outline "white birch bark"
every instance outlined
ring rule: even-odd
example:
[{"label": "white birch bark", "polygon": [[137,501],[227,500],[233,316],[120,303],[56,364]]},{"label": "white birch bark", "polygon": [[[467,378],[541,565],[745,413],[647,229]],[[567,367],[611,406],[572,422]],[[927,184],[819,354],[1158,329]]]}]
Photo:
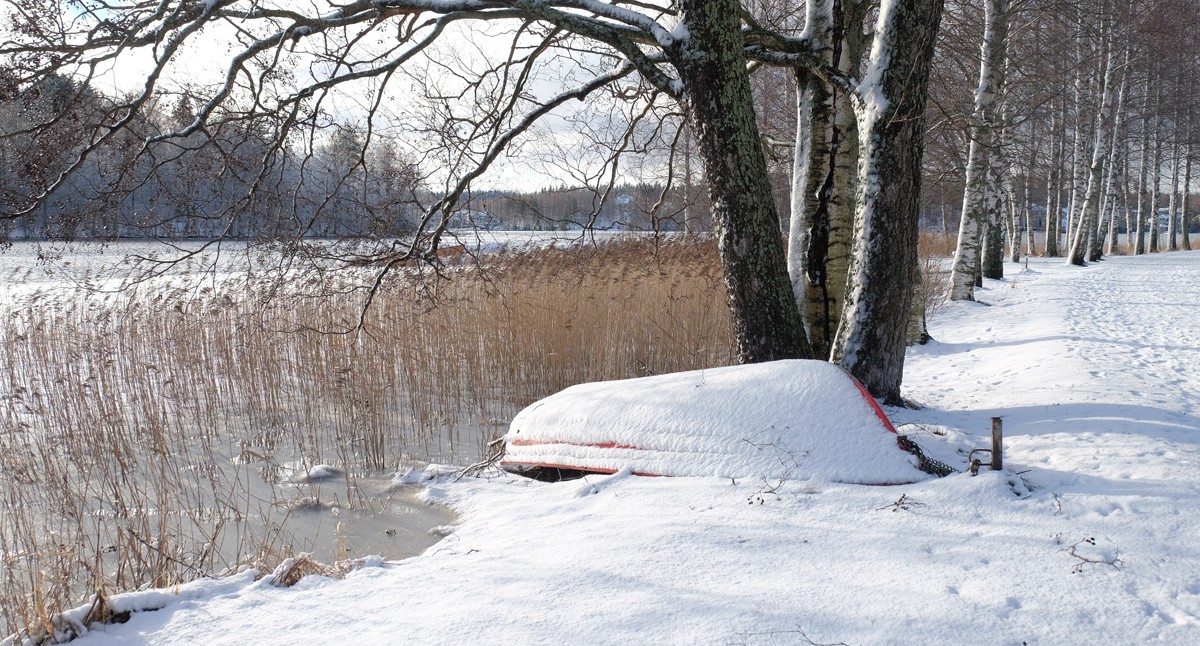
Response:
[{"label": "white birch bark", "polygon": [[[838,92],[835,96],[835,131],[838,140],[837,153],[834,158],[833,183],[830,198],[829,234],[826,267],[826,294],[823,303],[828,304],[827,326],[835,335],[845,311],[854,236],[854,227],[858,186],[858,160],[860,151],[856,117],[850,101],[844,94]],[[845,4],[847,32],[844,37],[839,68],[845,74],[856,74],[863,59],[868,40],[863,33],[862,26],[868,7],[867,3]]]},{"label": "white birch bark", "polygon": [[1015,185],[1011,177],[1006,175],[1004,179],[1004,185],[1007,202],[1007,211],[1008,217],[1006,221],[1007,242],[1012,262],[1019,263],[1021,258],[1021,224],[1023,217],[1022,207],[1018,199]]},{"label": "white birch bark", "polygon": [[[811,123],[810,133],[797,132],[797,150],[808,147],[803,156],[798,156],[794,166],[792,191],[793,217],[789,242],[789,272],[816,357],[829,358],[833,338],[843,315],[853,238],[859,152],[856,117],[850,101],[843,91],[818,92],[801,95],[798,105],[798,123]],[[807,10],[810,28],[805,31],[820,42],[813,50],[828,64],[837,55],[836,67],[848,77],[857,77],[869,39],[862,28],[870,7],[864,0],[848,0],[841,3],[842,21],[840,33],[834,26],[834,2],[821,0]],[[800,203],[808,204],[800,212],[804,222],[795,221]]]},{"label": "white birch bark", "polygon": [[[1124,219],[1126,219],[1126,249],[1123,251],[1133,256],[1134,230],[1133,202],[1128,198],[1133,189],[1128,184],[1130,180],[1128,169],[1126,169],[1126,185],[1121,192],[1121,208],[1124,214]],[[1116,254],[1117,244],[1117,233],[1112,234],[1112,248]]]},{"label": "white birch bark", "polygon": [[[1146,253],[1146,225],[1147,221],[1146,212],[1148,202],[1147,197],[1147,189],[1151,159],[1153,156],[1151,150],[1151,131],[1153,127],[1153,117],[1149,93],[1147,92],[1143,102],[1141,118],[1141,138],[1139,156],[1139,174],[1136,189],[1137,193],[1136,208],[1136,221],[1131,244],[1131,254],[1136,255]],[[1157,107],[1158,97],[1156,92],[1155,103]]]},{"label": "white birch bark", "polygon": [[1075,265],[1082,265],[1086,263],[1089,247],[1095,235],[1099,213],[1099,199],[1102,188],[1103,170],[1109,139],[1107,135],[1111,114],[1113,93],[1112,82],[1115,69],[1115,57],[1110,49],[1107,53],[1101,88],[1100,108],[1095,121],[1091,160],[1083,200],[1077,221],[1073,228],[1072,242],[1067,263]]},{"label": "white birch bark", "polygon": [[[827,271],[830,222],[830,175],[832,168],[831,150],[836,144],[833,120],[834,94],[821,80],[805,70],[797,70],[797,121],[791,192],[791,213],[788,243],[788,274],[815,357],[827,358],[833,329],[829,321],[831,306],[828,293],[830,278]],[[811,40],[814,54],[827,64],[832,64],[834,29],[834,0],[810,0],[806,5],[806,33]]]},{"label": "white birch bark", "polygon": [[835,337],[832,358],[862,382],[871,393],[891,403],[901,403],[900,386],[902,380],[907,331],[917,271],[917,243],[920,208],[919,199],[927,85],[943,0],[897,0],[881,4],[870,57],[857,92],[860,102],[856,108],[860,146],[857,212],[844,313]]},{"label": "white birch bark", "polygon": [[1003,115],[997,119],[993,132],[994,141],[988,157],[986,210],[980,255],[980,274],[983,278],[996,279],[1003,279],[1003,258],[1006,238],[1003,225],[1006,201],[1005,179],[1008,171],[1006,132]]},{"label": "white birch bark", "polygon": [[1190,200],[1188,199],[1189,189],[1191,185],[1192,167],[1192,160],[1190,154],[1185,157],[1185,169],[1183,175],[1183,181],[1181,188],[1183,195],[1180,218],[1181,224],[1181,248],[1186,251],[1192,250],[1189,231],[1191,217],[1190,210]]},{"label": "white birch bark", "polygon": [[1051,121],[1051,135],[1054,139],[1051,165],[1051,169],[1047,175],[1047,195],[1046,200],[1047,208],[1045,228],[1045,257],[1055,257],[1059,255],[1059,243],[1063,196],[1062,181],[1066,147],[1066,96],[1061,99],[1061,112],[1052,112]]},{"label": "white birch bark", "polygon": [[[1028,149],[1028,157],[1024,162],[1025,166],[1021,174],[1020,207],[1020,214],[1014,244],[1018,246],[1014,251],[1014,262],[1019,261],[1020,253],[1019,245],[1024,244],[1026,257],[1033,256],[1036,252],[1033,215],[1034,209],[1033,186],[1033,174],[1042,155],[1042,140],[1038,135],[1039,129],[1036,124],[1031,124],[1032,141]],[[1024,224],[1026,241],[1022,241],[1021,224]],[[1050,208],[1050,201],[1047,200],[1046,207]]]},{"label": "white birch bark", "polygon": [[1084,76],[1088,73],[1087,60],[1089,56],[1085,46],[1085,34],[1082,9],[1076,6],[1076,22],[1077,26],[1075,48],[1075,76],[1073,86],[1073,98],[1075,110],[1074,137],[1071,156],[1070,189],[1068,207],[1064,219],[1066,227],[1064,241],[1067,248],[1067,258],[1070,259],[1070,249],[1073,243],[1076,223],[1085,197],[1088,172],[1087,155],[1085,148],[1089,133],[1089,113],[1088,83]]},{"label": "white birch bark", "polygon": [[1148,174],[1148,187],[1147,211],[1141,215],[1147,231],[1146,251],[1150,253],[1157,253],[1159,249],[1159,227],[1158,222],[1159,192],[1161,188],[1162,138],[1161,128],[1156,117],[1154,126],[1151,132],[1152,144],[1152,149]]},{"label": "white birch bark", "polygon": [[[1036,245],[1034,231],[1033,213],[1034,211],[1034,199],[1028,171],[1025,176],[1024,185],[1024,218],[1027,241],[1026,252],[1027,265],[1028,259],[1036,254]],[[1031,162],[1029,169],[1033,170],[1033,165]]]},{"label": "white birch bark", "polygon": [[1179,117],[1178,107],[1176,107],[1173,118],[1173,124],[1175,128],[1173,139],[1170,163],[1171,167],[1171,173],[1169,183],[1169,188],[1167,230],[1167,251],[1178,251],[1177,236],[1177,216],[1181,162],[1180,158],[1181,148],[1181,139],[1178,131]]},{"label": "white birch bark", "polygon": [[974,300],[974,287],[979,276],[977,271],[981,258],[981,231],[987,218],[989,193],[989,160],[995,140],[995,109],[999,92],[1002,91],[1008,14],[1011,0],[985,0],[985,17],[984,32],[980,50],[980,73],[970,123],[970,137],[963,205],[959,234],[951,274],[951,300]]},{"label": "white birch bark", "polygon": [[1118,191],[1119,187],[1124,186],[1125,180],[1124,176],[1125,172],[1123,156],[1118,154],[1116,161],[1118,167],[1114,175],[1114,186],[1111,197],[1108,202],[1103,224],[1098,234],[1100,241],[1101,249],[1098,255],[1107,254],[1116,254],[1118,245],[1118,232],[1120,228],[1118,221],[1118,217],[1121,211],[1120,205],[1122,196]]},{"label": "white birch bark", "polygon": [[1096,230],[1092,239],[1087,260],[1093,262],[1100,260],[1104,251],[1104,244],[1108,237],[1108,229],[1116,230],[1115,216],[1116,210],[1116,187],[1123,163],[1120,153],[1121,147],[1120,143],[1124,136],[1123,126],[1124,120],[1125,98],[1131,52],[1128,45],[1125,51],[1124,60],[1118,73],[1120,77],[1111,118],[1111,135],[1105,143],[1107,147],[1107,161]]},{"label": "white birch bark", "polygon": [[1192,124],[1193,108],[1189,106],[1188,111],[1187,124],[1185,128],[1184,138],[1188,143],[1185,150],[1184,159],[1184,169],[1181,190],[1183,196],[1181,207],[1181,247],[1188,251],[1192,250],[1190,239],[1189,230],[1191,216],[1189,206],[1190,202],[1188,198],[1190,191],[1192,175]]}]

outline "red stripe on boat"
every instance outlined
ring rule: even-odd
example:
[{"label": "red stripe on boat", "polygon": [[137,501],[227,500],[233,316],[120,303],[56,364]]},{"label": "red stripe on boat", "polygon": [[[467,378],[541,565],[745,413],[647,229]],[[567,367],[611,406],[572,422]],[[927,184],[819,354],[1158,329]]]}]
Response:
[{"label": "red stripe on boat", "polygon": [[[537,462],[518,462],[503,460],[499,464],[503,466],[532,467],[561,469],[586,472],[607,475],[615,474],[619,470],[613,469],[587,466],[571,465]],[[631,471],[632,475],[647,477],[666,477],[662,474],[636,471]]]},{"label": "red stripe on boat", "polygon": [[625,449],[642,450],[637,446],[621,444],[614,442],[586,443],[578,443],[563,441],[519,440],[521,439],[508,442],[511,446],[531,446],[554,445],[562,445],[591,448],[608,449]]},{"label": "red stripe on boat", "polygon": [[869,392],[862,383],[847,371],[846,376],[854,383],[887,429],[894,433],[898,433],[876,400]]}]

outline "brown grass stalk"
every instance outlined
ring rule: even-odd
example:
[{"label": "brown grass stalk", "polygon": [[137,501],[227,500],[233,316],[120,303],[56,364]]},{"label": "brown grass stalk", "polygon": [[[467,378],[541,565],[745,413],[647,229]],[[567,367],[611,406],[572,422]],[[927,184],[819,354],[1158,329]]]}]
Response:
[{"label": "brown grass stalk", "polygon": [[474,463],[516,412],[534,400],[576,383],[729,364],[733,359],[725,297],[713,243],[629,240],[596,246],[510,251],[480,258],[483,264],[444,267],[440,281],[414,267],[385,285],[365,315],[361,310],[369,269],[293,276],[282,282],[249,274],[189,287],[162,281],[118,294],[36,294],[6,312],[0,324],[0,552],[5,566],[0,583],[0,635],[34,628],[96,591],[170,585],[252,563],[270,563],[307,548],[288,540],[290,514],[275,483],[284,462],[335,464],[347,474],[340,504],[352,507],[372,504],[355,488],[358,476],[398,469],[408,459]]}]

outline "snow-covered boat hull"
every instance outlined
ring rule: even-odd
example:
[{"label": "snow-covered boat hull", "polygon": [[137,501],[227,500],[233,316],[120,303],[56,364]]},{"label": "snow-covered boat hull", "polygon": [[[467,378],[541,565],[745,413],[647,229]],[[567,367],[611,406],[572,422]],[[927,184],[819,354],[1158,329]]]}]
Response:
[{"label": "snow-covered boat hull", "polygon": [[793,360],[717,368],[639,378],[577,385],[530,405],[515,417],[505,438],[505,454],[500,466],[513,471],[543,468],[611,474],[625,468],[643,475],[816,480],[868,484],[895,484],[912,482],[930,477],[917,469],[913,457],[899,448],[894,429],[881,409],[857,381],[842,369],[826,362]]}]

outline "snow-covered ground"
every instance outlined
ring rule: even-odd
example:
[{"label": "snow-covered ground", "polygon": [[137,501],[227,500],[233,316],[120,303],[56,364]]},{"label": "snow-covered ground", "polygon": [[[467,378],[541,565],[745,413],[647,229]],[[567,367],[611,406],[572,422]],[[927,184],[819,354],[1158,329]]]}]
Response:
[{"label": "snow-covered ground", "polygon": [[987,445],[990,416],[1002,416],[1006,435],[1006,471],[956,475],[893,487],[832,484],[828,481],[634,477],[623,473],[549,485],[508,476],[427,480],[427,500],[458,509],[462,523],[422,556],[397,563],[373,563],[340,579],[309,577],[290,588],[277,588],[251,574],[115,598],[117,608],[166,607],[133,614],[128,623],[93,628],[78,644],[688,643],[715,644],[987,644],[1200,643],[1200,280],[1200,252],[1110,259],[1083,269],[1034,258],[1029,268],[978,293],[984,304],[952,304],[931,324],[936,343],[911,351],[904,394],[925,409],[888,409],[891,418],[933,454],[961,468],[966,450]]}]

